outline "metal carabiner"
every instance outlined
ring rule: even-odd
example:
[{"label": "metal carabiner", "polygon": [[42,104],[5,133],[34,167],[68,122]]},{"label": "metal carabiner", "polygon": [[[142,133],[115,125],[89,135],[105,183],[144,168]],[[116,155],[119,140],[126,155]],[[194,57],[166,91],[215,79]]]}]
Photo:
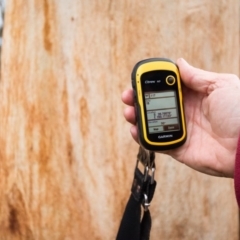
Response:
[{"label": "metal carabiner", "polygon": [[137,156],[138,161],[139,161],[144,165],[142,166],[147,166],[148,164],[149,159],[147,150],[146,150],[140,146],[139,145],[139,150]]},{"label": "metal carabiner", "polygon": [[155,182],[154,181],[155,165],[155,152],[146,150],[140,146],[139,149],[139,151],[137,157],[137,163],[136,168],[138,167],[138,163],[141,162],[144,167],[144,181],[147,181],[147,177],[148,177],[150,170],[151,172],[151,183]]},{"label": "metal carabiner", "polygon": [[144,207],[144,211],[148,211],[148,209],[150,206],[150,204],[148,200],[148,197],[145,193],[144,195],[144,201],[143,205]]}]

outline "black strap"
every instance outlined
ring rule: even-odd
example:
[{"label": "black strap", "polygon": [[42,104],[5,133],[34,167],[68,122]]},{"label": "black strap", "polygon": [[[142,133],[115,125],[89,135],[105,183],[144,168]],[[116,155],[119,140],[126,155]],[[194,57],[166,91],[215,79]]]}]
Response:
[{"label": "black strap", "polygon": [[141,206],[134,198],[132,194],[131,194],[128,202],[126,206],[124,214],[121,221],[120,228],[119,228],[116,240],[140,240],[140,226],[141,210]]},{"label": "black strap", "polygon": [[[148,208],[153,197],[156,185],[154,178],[152,167],[156,165],[151,164],[151,176],[149,173],[149,164],[146,164],[144,174],[138,168],[138,161],[135,169],[133,182],[131,190],[131,194],[127,204],[121,221],[116,240],[150,240],[151,221],[151,217],[150,212]],[[142,210],[142,208],[144,212],[141,220]],[[154,160],[154,156],[152,162],[152,164]]]},{"label": "black strap", "polygon": [[148,210],[144,212],[144,214],[143,218],[141,222],[140,229],[141,229],[140,234],[140,238],[138,239],[145,240],[149,240],[150,238],[151,222],[151,217],[149,209]]}]

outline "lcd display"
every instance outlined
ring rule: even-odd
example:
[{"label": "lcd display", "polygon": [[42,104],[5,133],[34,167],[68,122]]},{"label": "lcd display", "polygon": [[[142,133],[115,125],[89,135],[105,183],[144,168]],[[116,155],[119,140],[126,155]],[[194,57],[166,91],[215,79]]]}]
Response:
[{"label": "lcd display", "polygon": [[144,97],[145,95],[145,106],[147,114],[148,131],[150,135],[151,134],[163,132],[174,131],[178,131],[180,130],[180,126],[178,113],[178,109],[176,99],[176,95],[175,91],[158,91],[156,92],[145,92]]}]

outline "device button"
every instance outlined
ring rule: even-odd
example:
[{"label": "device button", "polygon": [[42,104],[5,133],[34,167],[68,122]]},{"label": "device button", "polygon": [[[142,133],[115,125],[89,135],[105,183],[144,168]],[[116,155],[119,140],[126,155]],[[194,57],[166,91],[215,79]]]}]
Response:
[{"label": "device button", "polygon": [[176,80],[174,76],[170,75],[166,78],[166,83],[171,86],[172,85],[174,84]]},{"label": "device button", "polygon": [[165,125],[164,127],[164,131],[168,131],[173,130],[171,131],[178,130],[179,130],[179,125],[177,124],[173,124],[171,125]]},{"label": "device button", "polygon": [[132,85],[134,89],[136,85],[135,86],[135,82],[136,81],[132,80]]},{"label": "device button", "polygon": [[135,109],[135,123],[137,123],[139,118],[138,113],[137,105],[135,103],[134,111]]},{"label": "device button", "polygon": [[135,104],[137,101],[137,94],[135,88],[133,91],[133,96]]},{"label": "device button", "polygon": [[155,133],[162,132],[163,131],[163,127],[161,126],[159,127],[150,127],[149,129],[149,133]]}]

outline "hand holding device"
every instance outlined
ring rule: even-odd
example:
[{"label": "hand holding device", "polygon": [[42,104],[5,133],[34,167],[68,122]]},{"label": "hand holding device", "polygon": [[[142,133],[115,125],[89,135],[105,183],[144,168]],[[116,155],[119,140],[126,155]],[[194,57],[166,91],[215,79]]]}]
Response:
[{"label": "hand holding device", "polygon": [[[215,176],[233,177],[234,172],[236,148],[240,131],[240,81],[237,75],[211,72],[196,68],[190,65],[183,59],[178,59],[177,63],[183,84],[182,89],[184,100],[184,109],[187,125],[187,137],[186,141],[182,146],[175,149],[171,149],[164,152],[180,162],[198,171]],[[127,106],[124,112],[125,119],[132,124],[131,133],[134,139],[138,142],[139,131],[136,125],[136,114],[134,110],[134,99],[133,88],[123,92],[122,96],[122,100]]]}]

